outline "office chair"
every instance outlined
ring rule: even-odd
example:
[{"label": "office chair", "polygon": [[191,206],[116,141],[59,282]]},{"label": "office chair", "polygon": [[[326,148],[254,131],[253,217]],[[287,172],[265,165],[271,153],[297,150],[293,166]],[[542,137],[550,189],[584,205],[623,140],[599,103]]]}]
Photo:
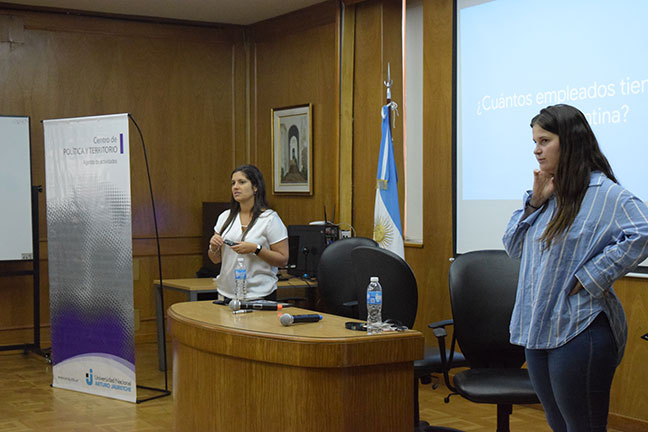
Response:
[{"label": "office chair", "polygon": [[[450,384],[447,365],[444,365],[444,378],[447,386],[452,392],[476,403],[497,404],[497,432],[509,432],[509,420],[513,404],[530,404],[539,403],[530,381],[527,370],[521,368],[525,361],[524,348],[509,343],[509,324],[515,300],[520,262],[511,258],[502,250],[483,250],[459,255],[450,266],[449,287],[454,326],[453,336],[469,364],[470,369],[457,373],[454,377],[454,385]],[[434,331],[438,339],[441,359],[445,360],[445,330],[436,327]],[[446,404],[452,394],[445,398]]]},{"label": "office chair", "polygon": [[[390,251],[374,247],[358,246],[351,251],[351,257],[355,271],[357,298],[362,300],[366,295],[366,288],[371,276],[378,276],[383,289],[382,319],[391,321],[412,328],[416,318],[418,303],[418,291],[416,279],[409,265],[399,256]],[[414,430],[427,432],[440,431],[457,431],[456,429],[432,426],[420,420],[419,413],[418,381],[425,383],[430,383],[432,373],[442,373],[444,363],[441,358],[440,351],[432,347],[426,347],[424,358],[414,361]],[[367,316],[366,301],[358,301],[359,319],[366,320]],[[466,363],[460,353],[456,353],[453,365],[458,366]],[[440,326],[451,325],[451,321],[445,321],[436,324]]]},{"label": "office chair", "polygon": [[358,319],[358,312],[357,308],[359,303],[355,286],[354,270],[351,260],[351,250],[359,246],[378,247],[377,243],[371,239],[363,237],[353,237],[339,240],[332,243],[324,250],[320,258],[317,273],[318,285],[321,298],[328,313]]}]

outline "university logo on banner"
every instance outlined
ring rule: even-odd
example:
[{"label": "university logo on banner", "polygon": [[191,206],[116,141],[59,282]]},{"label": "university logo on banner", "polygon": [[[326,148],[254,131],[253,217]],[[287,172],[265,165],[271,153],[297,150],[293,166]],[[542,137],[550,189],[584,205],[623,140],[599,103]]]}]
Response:
[{"label": "university logo on banner", "polygon": [[103,116],[52,120],[44,120],[50,303],[53,374],[53,386],[136,402],[133,292],[130,163],[127,114]]},{"label": "university logo on banner", "polygon": [[393,147],[389,117],[390,105],[384,105],[382,109],[382,134],[377,176],[374,221],[374,230],[373,237],[380,247],[390,250],[404,259],[404,244],[402,235],[397,186],[398,177],[393,152]]}]

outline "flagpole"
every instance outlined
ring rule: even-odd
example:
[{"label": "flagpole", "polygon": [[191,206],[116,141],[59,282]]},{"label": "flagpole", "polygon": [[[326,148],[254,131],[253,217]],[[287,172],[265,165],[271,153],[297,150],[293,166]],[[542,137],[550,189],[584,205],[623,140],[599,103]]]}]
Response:
[{"label": "flagpole", "polygon": [[[389,105],[391,102],[391,88],[393,84],[393,80],[391,80],[390,73],[390,63],[388,62],[387,80],[383,82],[386,88],[386,105]],[[391,129],[391,109],[389,109],[388,112],[388,116],[390,127],[390,131]]]}]

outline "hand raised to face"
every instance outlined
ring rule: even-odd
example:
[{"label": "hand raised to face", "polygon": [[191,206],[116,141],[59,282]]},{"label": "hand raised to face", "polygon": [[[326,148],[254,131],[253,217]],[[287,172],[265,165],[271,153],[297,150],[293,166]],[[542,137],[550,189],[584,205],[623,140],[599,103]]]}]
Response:
[{"label": "hand raised to face", "polygon": [[555,187],[553,175],[545,171],[539,169],[535,169],[534,172],[533,194],[530,203],[533,207],[538,208],[542,206],[555,192]]}]

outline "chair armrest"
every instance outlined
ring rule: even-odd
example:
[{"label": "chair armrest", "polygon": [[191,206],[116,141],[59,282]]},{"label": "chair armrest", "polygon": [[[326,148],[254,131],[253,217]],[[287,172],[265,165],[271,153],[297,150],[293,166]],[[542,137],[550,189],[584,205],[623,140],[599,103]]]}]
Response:
[{"label": "chair armrest", "polygon": [[433,332],[435,336],[437,339],[442,340],[447,336],[447,333],[444,328],[440,327],[436,328],[434,328]]},{"label": "chair armrest", "polygon": [[435,329],[436,328],[445,328],[445,326],[453,325],[453,320],[451,319],[446,319],[448,320],[444,320],[435,322],[428,324],[428,327],[431,328]]},{"label": "chair armrest", "polygon": [[438,341],[439,351],[444,379],[447,388],[456,393],[456,389],[451,385],[449,377],[449,371],[452,367],[452,361],[454,354],[455,341],[453,336],[449,358],[446,355],[446,346],[445,339],[447,335],[445,328],[446,325],[451,325],[453,320],[446,320],[430,324],[429,327],[433,328],[433,332]]}]

